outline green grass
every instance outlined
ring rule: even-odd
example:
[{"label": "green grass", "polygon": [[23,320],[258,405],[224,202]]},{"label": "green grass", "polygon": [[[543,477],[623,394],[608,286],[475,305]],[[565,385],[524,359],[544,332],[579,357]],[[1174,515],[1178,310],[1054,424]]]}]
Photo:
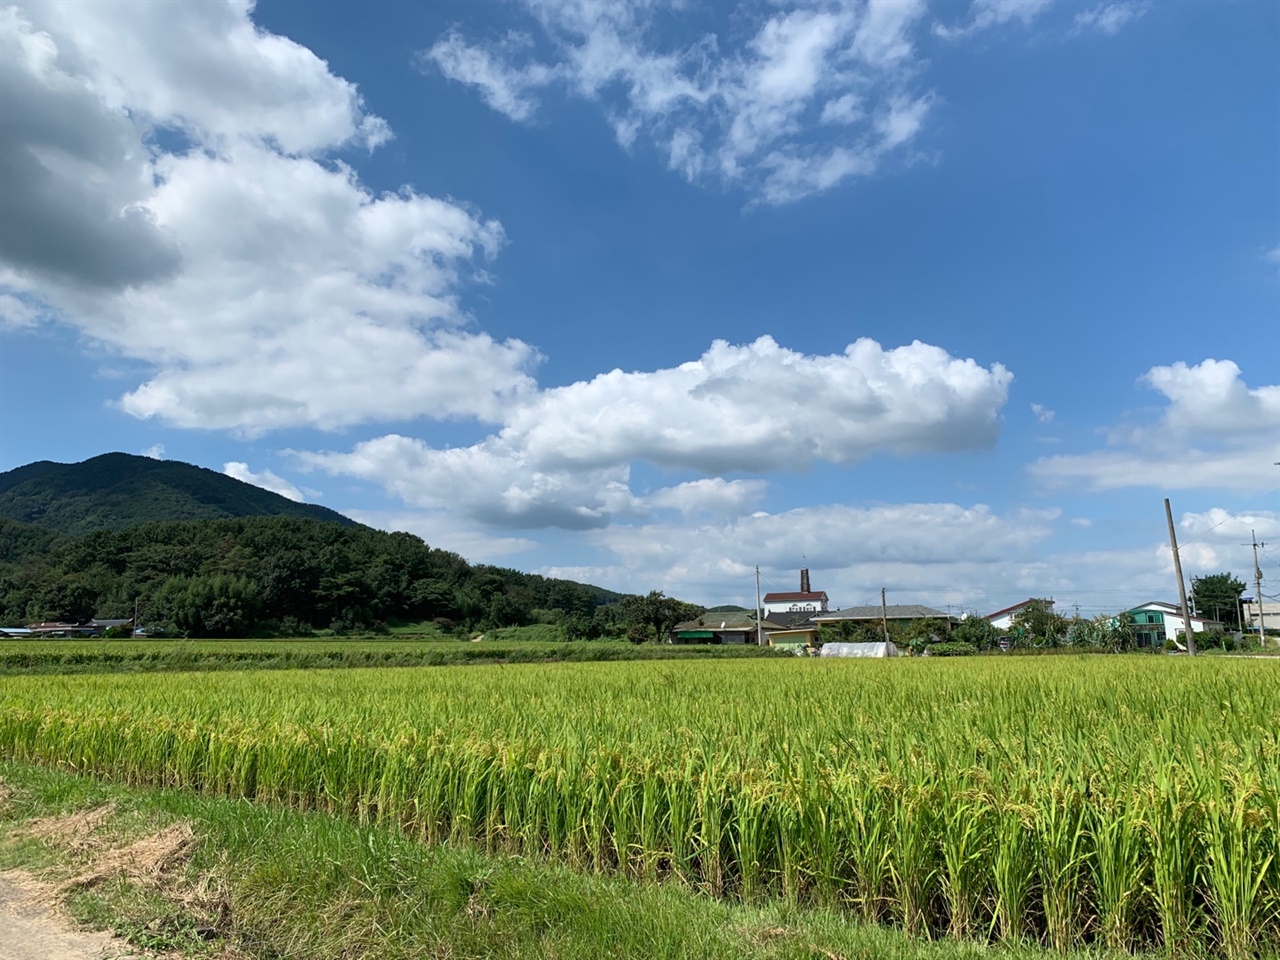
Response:
[{"label": "green grass", "polygon": [[432,620],[415,622],[395,622],[388,625],[388,631],[392,636],[401,637],[425,637],[442,636],[439,625]]},{"label": "green grass", "polygon": [[582,662],[643,659],[680,659],[781,656],[780,652],[751,646],[681,646],[608,642],[571,642],[522,639],[484,640],[473,642],[441,637],[402,639],[393,638],[187,641],[173,640],[24,640],[0,642],[0,675],[352,668],[435,666],[494,663]]},{"label": "green grass", "polygon": [[[21,867],[56,880],[82,869],[85,855],[24,837],[22,827],[31,820],[114,803],[117,809],[98,831],[102,840],[130,839],[178,821],[191,822],[200,840],[190,861],[162,887],[113,880],[70,900],[71,913],[91,926],[111,928],[141,946],[193,955],[230,951],[249,960],[423,960],[429,958],[520,960],[597,960],[1042,960],[1064,956],[1025,942],[992,948],[974,943],[928,943],[887,928],[860,924],[837,912],[783,904],[749,905],[726,903],[674,886],[582,874],[555,863],[446,845],[429,847],[386,827],[356,824],[324,813],[301,813],[178,790],[129,789],[69,774],[0,761],[0,780],[15,792],[0,808],[0,868]],[[1082,950],[1066,954],[1067,960],[1106,960],[1106,951]]]},{"label": "green grass", "polygon": [[531,624],[523,626],[495,628],[476,635],[483,636],[483,642],[565,642],[564,632],[558,625],[550,624]]}]

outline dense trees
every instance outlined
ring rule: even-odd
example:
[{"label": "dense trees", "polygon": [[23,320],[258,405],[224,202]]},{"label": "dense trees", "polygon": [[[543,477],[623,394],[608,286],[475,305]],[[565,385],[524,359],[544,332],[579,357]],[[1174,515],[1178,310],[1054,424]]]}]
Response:
[{"label": "dense trees", "polygon": [[1221,622],[1235,629],[1239,629],[1239,602],[1247,584],[1235,578],[1229,571],[1208,576],[1193,578],[1189,602],[1196,615]]},{"label": "dense trees", "polygon": [[1039,600],[1031,600],[1014,614],[1009,631],[1010,638],[1013,646],[1058,646],[1065,637],[1067,630],[1067,622],[1062,616],[1053,611],[1051,602]]},{"label": "dense trees", "polygon": [[222,637],[254,632],[303,633],[319,628],[366,629],[381,622],[435,620],[446,628],[488,628],[540,622],[562,623],[570,635],[586,638],[622,634],[626,622],[617,605],[623,596],[597,587],[494,567],[472,565],[456,554],[432,548],[413,535],[288,517],[250,517],[224,520],[150,523],[118,531],[97,531],[76,539],[51,535],[28,525],[0,520],[0,623],[20,624],[41,620],[75,620],[131,616],[137,599],[146,624],[164,624],[190,636]]},{"label": "dense trees", "polygon": [[699,616],[705,608],[667,597],[660,591],[652,591],[644,596],[626,596],[621,602],[621,609],[628,628],[628,636],[635,642],[655,641],[662,642],[671,628],[676,624]]},{"label": "dense trees", "polygon": [[954,642],[971,644],[975,649],[982,650],[990,649],[998,646],[1002,632],[983,616],[968,616],[952,628],[949,639]]}]

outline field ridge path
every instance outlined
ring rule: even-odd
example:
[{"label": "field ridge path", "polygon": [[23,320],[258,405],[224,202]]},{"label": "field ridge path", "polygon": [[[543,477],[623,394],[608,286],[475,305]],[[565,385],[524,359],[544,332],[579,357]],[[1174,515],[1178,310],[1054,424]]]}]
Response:
[{"label": "field ridge path", "polygon": [[124,941],[105,932],[83,931],[49,904],[45,887],[22,872],[17,870],[0,873],[0,960],[142,960],[147,955],[137,952]]}]

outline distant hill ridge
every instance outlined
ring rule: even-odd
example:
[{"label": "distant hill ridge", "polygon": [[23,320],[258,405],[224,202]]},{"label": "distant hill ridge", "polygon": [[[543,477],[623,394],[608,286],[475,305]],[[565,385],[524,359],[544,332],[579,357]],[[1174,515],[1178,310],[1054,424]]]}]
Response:
[{"label": "distant hill ridge", "polygon": [[353,526],[356,522],[329,508],[299,502],[209,469],[173,460],[162,460],[116,452],[72,464],[38,461],[0,474],[0,517],[76,536],[104,529],[117,530],[156,520],[197,520],[260,516],[293,516]]}]

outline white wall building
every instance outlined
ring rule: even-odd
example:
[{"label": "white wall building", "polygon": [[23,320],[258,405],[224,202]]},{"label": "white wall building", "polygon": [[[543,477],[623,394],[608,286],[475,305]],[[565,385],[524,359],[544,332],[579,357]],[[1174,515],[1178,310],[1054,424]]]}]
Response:
[{"label": "white wall building", "polygon": [[[1261,613],[1264,627],[1269,630],[1280,628],[1280,602],[1264,600],[1261,605]],[[1242,598],[1241,608],[1244,628],[1256,631],[1258,627],[1259,613],[1259,605],[1255,599]]]},{"label": "white wall building", "polygon": [[[1171,639],[1177,642],[1179,637],[1185,637],[1186,628],[1181,607],[1172,603],[1152,601],[1126,611],[1131,617],[1138,646],[1163,645],[1165,641]],[[1222,630],[1221,622],[1193,616],[1189,619],[1193,633],[1200,633],[1206,630]]]},{"label": "white wall building", "polygon": [[1006,630],[1011,627],[1013,619],[1018,613],[1031,604],[1036,603],[1044,604],[1052,612],[1054,601],[1050,599],[1029,598],[1029,599],[990,614],[986,615],[984,619],[988,620],[993,626],[999,629]]},{"label": "white wall building", "polygon": [[771,592],[762,597],[762,604],[766,618],[771,614],[798,613],[818,613],[827,611],[829,601],[826,592],[811,590],[808,568],[800,570],[800,590],[796,592]]}]

